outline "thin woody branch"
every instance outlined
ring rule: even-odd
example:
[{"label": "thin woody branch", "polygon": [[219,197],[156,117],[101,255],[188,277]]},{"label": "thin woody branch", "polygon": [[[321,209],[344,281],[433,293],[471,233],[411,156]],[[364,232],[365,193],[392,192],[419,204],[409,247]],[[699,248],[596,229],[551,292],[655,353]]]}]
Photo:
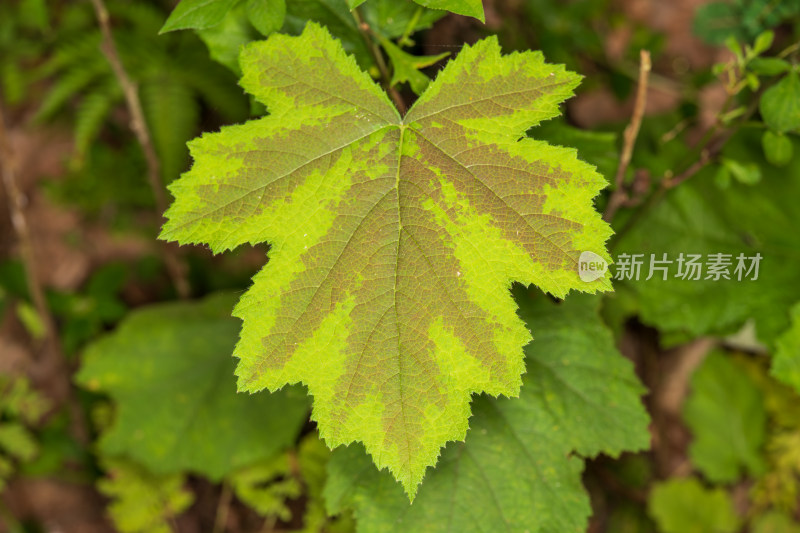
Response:
[{"label": "thin woody branch", "polygon": [[[130,127],[143,151],[145,156],[147,167],[147,177],[154,195],[160,220],[168,206],[165,188],[160,176],[160,163],[146,124],[136,85],[130,78],[121,62],[118,51],[114,42],[111,30],[108,10],[102,0],[92,0],[95,11],[103,37],[101,48],[111,67],[122,89],[128,110],[131,116]],[[183,267],[172,249],[167,245],[162,245],[163,257],[169,274],[180,297],[187,298],[190,293],[190,287],[183,271]]]},{"label": "thin woody branch", "polygon": [[6,127],[3,109],[0,106],[0,170],[6,194],[12,225],[19,243],[20,253],[26,275],[27,286],[36,311],[45,327],[46,350],[59,350],[59,342],[55,323],[47,305],[43,289],[40,283],[36,272],[31,233],[24,210],[26,202],[24,194],[18,186],[16,174],[16,159]]},{"label": "thin woody branch", "polygon": [[651,59],[649,51],[641,49],[639,75],[632,119],[624,131],[623,136],[623,146],[615,179],[615,187],[603,215],[604,220],[610,221],[618,209],[628,201],[628,195],[624,183],[624,179],[631,160],[634,146],[639,133],[646,106],[649,76],[651,69]]}]

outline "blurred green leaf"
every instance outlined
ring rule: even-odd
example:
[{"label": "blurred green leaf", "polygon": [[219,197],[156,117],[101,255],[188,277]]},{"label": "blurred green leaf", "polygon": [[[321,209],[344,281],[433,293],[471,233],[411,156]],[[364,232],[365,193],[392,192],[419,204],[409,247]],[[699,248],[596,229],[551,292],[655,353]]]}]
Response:
[{"label": "blurred green leaf", "polygon": [[761,76],[772,76],[788,72],[791,68],[791,64],[784,60],[779,58],[770,57],[766,58],[758,57],[751,60],[748,64],[748,69]]},{"label": "blurred green leaf", "polygon": [[35,307],[26,301],[17,301],[16,312],[18,318],[25,328],[28,333],[35,339],[40,340],[44,338],[47,332],[45,324]]},{"label": "blurred green leaf", "polygon": [[448,13],[438,9],[425,9],[410,0],[370,0],[360,9],[365,20],[374,31],[387,38],[394,39],[403,35],[406,30],[410,30],[410,34],[429,28],[438,20]]},{"label": "blurred green leaf", "polygon": [[751,533],[800,533],[800,524],[787,515],[777,511],[772,511],[757,517],[753,521],[751,529]]},{"label": "blurred green leaf", "polygon": [[298,467],[306,489],[307,503],[303,518],[303,528],[302,533],[315,533],[319,532],[336,533],[343,533],[356,530],[350,513],[344,513],[338,517],[330,518],[326,511],[323,493],[327,478],[327,466],[331,456],[331,452],[316,433],[312,433],[303,438],[299,446],[297,456]]},{"label": "blurred green leaf", "polygon": [[761,392],[746,372],[721,352],[713,352],[707,356],[701,367],[695,371],[691,381],[691,392],[686,401],[683,412],[684,418],[694,437],[688,451],[693,464],[711,481],[721,483],[737,481],[742,473],[756,476],[764,470],[762,452],[766,431],[766,413]]},{"label": "blurred green leaf", "polygon": [[674,478],[656,485],[651,491],[648,503],[649,512],[658,525],[661,533],[735,533],[740,528],[740,520],[734,511],[732,500],[723,489],[705,489],[696,478]]},{"label": "blurred green leaf", "polygon": [[771,47],[774,40],[774,31],[765,31],[758,35],[753,44],[752,53],[755,55],[759,55],[766,51]]},{"label": "blurred green leaf", "polygon": [[194,494],[186,488],[183,475],[178,474],[159,476],[149,472],[132,462],[122,459],[103,458],[101,464],[108,472],[107,477],[100,479],[97,484],[99,491],[111,500],[108,509],[111,518],[118,531],[122,533],[172,533],[170,521],[187,509],[194,501]]},{"label": "blurred green leaf", "polygon": [[716,172],[714,175],[714,181],[717,186],[721,189],[726,189],[730,186],[731,180],[731,173],[728,167],[724,165],[718,165]]},{"label": "blurred green leaf", "polygon": [[32,460],[38,452],[38,446],[33,436],[22,424],[15,422],[0,423],[0,451],[18,460],[23,462]]},{"label": "blurred green leaf", "polygon": [[263,517],[274,518],[287,522],[292,519],[292,512],[286,504],[286,499],[296,499],[302,494],[302,488],[300,482],[293,474],[288,455],[283,453],[276,456],[244,467],[231,474],[228,479],[237,498],[250,507]]},{"label": "blurred green leaf", "polygon": [[482,0],[413,0],[420,5],[433,9],[446,10],[458,14],[476,18],[482,22],[485,22]]},{"label": "blurred green leaf", "polygon": [[248,0],[246,6],[247,15],[250,22],[262,35],[267,36],[273,32],[277,31],[282,27],[286,12],[286,5],[285,0]]},{"label": "blurred green leaf", "polygon": [[53,313],[60,321],[59,333],[64,351],[67,355],[72,355],[82,346],[101,332],[103,328],[114,324],[126,314],[127,307],[118,297],[128,277],[128,267],[121,263],[109,263],[99,268],[94,272],[83,290],[79,292],[53,292],[48,295],[48,305]]},{"label": "blurred green leaf", "polygon": [[754,185],[760,181],[762,176],[760,169],[757,164],[749,162],[745,163],[732,159],[723,157],[721,159],[722,165],[729,170],[731,176],[733,177],[741,183],[747,185]]},{"label": "blurred green leaf", "polygon": [[20,22],[27,27],[41,31],[47,30],[49,26],[50,13],[47,5],[46,0],[20,0],[19,5],[19,12]]},{"label": "blurred green leaf", "polygon": [[765,157],[767,161],[776,166],[782,167],[787,165],[793,159],[793,146],[791,141],[786,135],[768,130],[762,135],[762,145]]},{"label": "blurred green leaf", "polygon": [[212,59],[227,67],[238,76],[242,75],[238,61],[239,53],[243,45],[259,38],[257,33],[249,21],[244,5],[239,5],[229,11],[223,19],[221,23],[214,27],[197,31],[198,35],[206,45]]},{"label": "blurred green leaf", "polygon": [[800,75],[795,71],[791,71],[776,84],[765,91],[761,96],[759,107],[763,119],[769,128],[779,133],[800,129]]},{"label": "blurred green leaf", "polygon": [[435,56],[415,56],[405,52],[391,41],[381,37],[380,42],[390,59],[394,70],[391,85],[393,86],[399,83],[408,82],[412,90],[417,95],[421,94],[429,84],[430,80],[426,75],[418,70],[434,64],[439,61],[448,56],[450,52],[446,52]]},{"label": "blurred green leaf", "polygon": [[205,29],[220,23],[227,12],[235,4],[237,0],[182,0],[172,12],[159,32],[164,33],[176,30],[187,29]]},{"label": "blurred green leaf", "polygon": [[0,374],[0,416],[5,415],[11,418],[19,419],[28,424],[33,424],[39,421],[44,414],[50,407],[50,403],[37,391],[32,388],[30,382],[27,378]]}]

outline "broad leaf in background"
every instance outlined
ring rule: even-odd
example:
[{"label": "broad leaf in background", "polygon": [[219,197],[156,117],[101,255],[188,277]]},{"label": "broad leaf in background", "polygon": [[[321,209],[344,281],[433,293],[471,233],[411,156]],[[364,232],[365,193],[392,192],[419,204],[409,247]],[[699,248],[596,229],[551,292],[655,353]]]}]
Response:
[{"label": "broad leaf in background", "polygon": [[485,22],[484,10],[482,4],[483,0],[413,0],[418,4],[428,8],[449,11],[458,14],[476,18],[482,22]]},{"label": "broad leaf in background", "polygon": [[207,29],[197,30],[197,34],[207,47],[211,58],[223,65],[239,76],[242,74],[238,62],[239,54],[243,46],[259,38],[258,32],[250,22],[245,4],[240,4],[229,11],[219,24]]},{"label": "broad leaf in background", "polygon": [[593,292],[611,289],[607,278],[584,283],[578,276],[577,259],[584,250],[608,258],[604,245],[611,231],[592,206],[592,199],[606,183],[593,167],[577,159],[575,151],[523,137],[528,128],[559,113],[558,104],[570,95],[579,78],[531,51],[502,57],[495,37],[466,48],[438,76],[403,119],[385,94],[325,30],[311,22],[299,38],[275,34],[269,40],[249,45],[242,53],[243,87],[268,107],[270,115],[190,142],[195,166],[170,188],[174,197],[161,238],[182,243],[207,243],[217,253],[248,243],[270,242],[270,259],[234,312],[245,321],[236,351],[240,391],[274,390],[302,380],[315,398],[313,417],[330,447],[361,439],[379,467],[389,467],[411,496],[446,441],[464,438],[472,392],[516,396],[524,367],[522,349],[530,337],[507,290],[515,279],[562,298],[572,289]]},{"label": "broad leaf in background", "polygon": [[599,299],[581,295],[556,305],[541,293],[516,286],[515,295],[526,323],[540,333],[525,349],[528,369],[519,399],[494,399],[483,396],[473,402],[474,413],[465,443],[449,443],[437,467],[430,471],[413,504],[409,504],[397,482],[385,472],[378,471],[358,444],[334,451],[325,494],[331,512],[354,508],[359,532],[413,532],[550,531],[562,533],[585,532],[591,509],[581,482],[582,459],[603,452],[616,457],[621,451],[643,449],[649,445],[648,418],[639,397],[643,390],[634,375],[632,365],[617,352],[610,334],[596,314]]},{"label": "broad leaf in background", "polygon": [[247,0],[246,6],[246,10],[249,20],[253,25],[262,35],[267,36],[273,32],[280,30],[283,24],[286,12],[286,7],[285,0]]},{"label": "broad leaf in background", "polygon": [[183,29],[204,29],[212,27],[220,23],[226,14],[238,0],[181,0],[162,27],[160,33]]},{"label": "broad leaf in background", "polygon": [[800,76],[797,71],[792,70],[776,84],[765,91],[761,96],[759,104],[759,110],[764,121],[769,128],[778,133],[784,133],[800,129]]},{"label": "broad leaf in background", "polygon": [[762,140],[762,147],[764,151],[764,155],[768,162],[776,166],[785,166],[793,159],[793,145],[791,139],[784,134],[780,133],[776,133],[768,130],[763,133]]},{"label": "broad leaf in background", "polygon": [[[414,0],[418,5],[433,9],[449,11],[457,14],[474,17],[483,22],[485,21],[482,0]],[[368,0],[346,0],[349,8],[354,9],[364,4]],[[376,0],[369,0],[370,4]]]},{"label": "broad leaf in background", "polygon": [[775,511],[771,511],[759,516],[753,520],[753,524],[751,528],[751,533],[800,533],[800,525],[797,524],[790,515]]},{"label": "broad leaf in background", "polygon": [[771,373],[778,380],[792,387],[800,394],[800,304],[796,304],[792,309],[791,314],[791,325],[789,329],[780,336],[776,342],[776,348],[772,362]]},{"label": "broad leaf in background", "polygon": [[693,464],[711,481],[721,483],[737,481],[742,474],[758,475],[765,469],[761,451],[765,438],[767,417],[761,392],[745,370],[729,357],[720,352],[714,352],[708,356],[693,376],[691,382],[691,391],[684,406],[684,418],[693,435],[693,440],[689,448],[689,454]]},{"label": "broad leaf in background", "polygon": [[[734,181],[723,191],[713,181],[714,168],[708,168],[669,192],[661,202],[648,210],[613,247],[618,265],[620,254],[641,254],[642,265],[639,279],[615,282],[615,290],[633,293],[642,321],[659,329],[663,339],[672,336],[680,340],[711,334],[731,334],[751,318],[755,323],[758,339],[769,346],[789,325],[789,309],[800,300],[800,233],[785,229],[800,227],[800,213],[796,200],[800,195],[800,158],[794,158],[788,166],[778,169],[764,159],[760,145],[760,135],[754,131],[743,131],[730,140],[724,151],[725,156],[756,162],[761,170],[761,179],[756,185],[747,185]],[[704,267],[698,279],[678,279],[678,261],[682,253],[687,260],[690,254],[699,254],[701,263],[709,263],[709,255],[726,253],[728,262],[728,279],[707,279],[710,273]],[[666,253],[670,271],[665,281],[659,270],[647,281],[651,253],[659,261]],[[748,272],[756,255],[760,255],[757,280],[753,280],[755,269]],[[736,272],[740,253],[744,258],[740,281]],[[800,141],[793,139],[796,149],[800,150]]]},{"label": "broad leaf in background", "polygon": [[[431,28],[433,23],[445,16],[448,12],[437,9],[422,9],[411,0],[371,0],[361,7],[364,20],[370,25],[371,30],[377,32],[384,37],[392,39],[400,37],[410,29],[411,34],[423,29]],[[338,2],[343,0],[294,0],[298,1]]]},{"label": "broad leaf in background", "polygon": [[655,486],[650,493],[648,504],[650,514],[659,526],[659,532],[666,533],[734,533],[739,530],[741,521],[735,513],[733,502],[727,492],[721,488],[707,489],[695,478],[674,478]]},{"label": "broad leaf in background", "polygon": [[89,390],[106,393],[114,400],[116,408],[115,421],[99,442],[102,452],[111,456],[123,455],[135,460],[156,474],[165,474],[186,471],[201,473],[216,481],[234,469],[271,456],[292,444],[305,421],[308,404],[302,390],[290,388],[271,394],[247,395],[237,394],[233,375],[235,364],[230,357],[240,324],[229,315],[235,299],[228,295],[216,295],[198,303],[178,303],[162,305],[132,312],[113,333],[90,345],[85,352],[82,367],[76,378],[78,383]]}]

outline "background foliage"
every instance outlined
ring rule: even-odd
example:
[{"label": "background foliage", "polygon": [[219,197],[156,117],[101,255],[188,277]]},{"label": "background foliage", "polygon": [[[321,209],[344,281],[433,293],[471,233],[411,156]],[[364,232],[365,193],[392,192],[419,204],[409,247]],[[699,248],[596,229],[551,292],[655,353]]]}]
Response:
[{"label": "background foliage", "polygon": [[[11,0],[0,5],[0,345],[0,531],[132,532],[415,531],[792,533],[800,530],[800,258],[800,156],[800,1],[792,0],[675,1],[660,11],[656,2],[524,0],[214,0],[80,1]],[[445,87],[445,96],[490,91],[476,75],[454,81],[477,49],[497,81],[536,56],[511,52],[541,50],[546,61],[585,76],[575,94],[549,121],[508,119],[516,100],[502,99],[476,131],[494,142],[513,131],[507,150],[550,144],[573,148],[598,174],[557,151],[554,161],[610,184],[593,202],[615,231],[606,246],[618,274],[622,255],[643,254],[640,279],[614,279],[612,293],[563,295],[571,285],[519,284],[486,298],[506,302],[526,369],[518,397],[497,396],[498,387],[472,387],[470,407],[465,439],[447,442],[435,461],[416,465],[424,479],[414,495],[357,442],[332,449],[306,384],[282,379],[273,392],[237,393],[235,350],[242,324],[231,312],[268,255],[276,269],[275,229],[219,257],[202,247],[159,244],[164,184],[180,197],[179,176],[204,157],[186,147],[191,138],[235,124],[238,132],[271,121],[282,127],[311,113],[273,97],[255,98],[266,83],[238,63],[241,48],[279,33],[268,47],[300,53],[311,21],[322,46],[351,54],[353,62],[337,54],[342,71],[403,112]],[[647,276],[650,257],[721,254],[762,257],[757,280]],[[156,191],[146,177],[153,163],[131,128],[135,115],[98,20],[95,5],[106,6],[117,59],[132,83],[159,168]],[[646,107],[635,143],[626,140],[636,98],[640,48],[652,52]],[[593,188],[571,190],[562,208],[586,222]],[[293,215],[301,222],[321,200],[318,194]],[[547,101],[551,118],[568,91]],[[627,141],[633,149],[630,165],[619,164]],[[327,130],[334,142],[349,134],[341,127]],[[502,48],[503,57],[482,40],[492,35]],[[191,146],[209,143],[223,134],[206,134]],[[212,238],[215,251],[230,246]],[[314,143],[293,146],[306,154]]]}]

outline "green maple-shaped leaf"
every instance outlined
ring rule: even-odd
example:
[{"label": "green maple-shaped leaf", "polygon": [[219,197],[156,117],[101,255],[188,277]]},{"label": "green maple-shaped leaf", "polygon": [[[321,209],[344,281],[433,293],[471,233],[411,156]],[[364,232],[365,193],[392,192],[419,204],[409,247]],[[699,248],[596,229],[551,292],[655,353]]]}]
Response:
[{"label": "green maple-shaped leaf", "polygon": [[270,242],[270,260],[233,312],[245,321],[236,350],[240,390],[278,389],[288,383],[304,382],[315,399],[313,416],[330,447],[361,440],[379,467],[387,466],[411,495],[446,441],[464,439],[472,392],[517,396],[524,367],[522,349],[530,337],[507,290],[514,279],[562,297],[572,288],[590,292],[611,288],[606,277],[586,284],[578,278],[577,259],[584,249],[607,257],[603,244],[611,232],[592,207],[592,199],[606,183],[593,167],[578,160],[575,151],[523,137],[528,128],[559,113],[558,104],[570,95],[580,78],[532,52],[502,56],[495,38],[465,48],[440,74],[403,118],[386,95],[325,30],[311,23],[300,37],[276,35],[246,47],[240,57],[243,87],[267,106],[271,115],[204,136],[190,143],[195,166],[170,186],[175,199],[161,237],[183,243],[208,243],[216,253],[247,243]]}]

